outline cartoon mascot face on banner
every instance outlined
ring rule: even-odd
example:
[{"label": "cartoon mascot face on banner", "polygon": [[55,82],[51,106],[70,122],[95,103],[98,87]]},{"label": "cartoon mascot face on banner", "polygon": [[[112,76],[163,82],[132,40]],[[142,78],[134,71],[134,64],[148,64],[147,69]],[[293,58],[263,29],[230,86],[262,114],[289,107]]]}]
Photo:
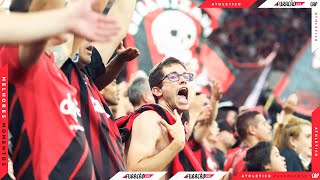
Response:
[{"label": "cartoon mascot face on banner", "polygon": [[[169,11],[164,11],[157,16],[152,23],[151,30],[152,37],[156,47],[159,53],[163,54],[166,58],[171,56],[181,60],[186,64],[190,64],[192,60],[198,61],[193,57],[191,47],[195,45],[196,40],[197,36],[197,30],[196,25],[193,20],[189,16],[182,12],[175,10],[167,10]],[[193,71],[197,71],[199,69],[193,69]]]},{"label": "cartoon mascot face on banner", "polygon": [[[196,78],[196,82],[206,82],[201,84],[201,86],[208,84],[208,79],[216,79],[221,83],[225,90],[229,87],[233,79],[224,72],[230,73],[228,69],[215,53],[212,46],[207,43],[208,36],[219,26],[217,19],[221,15],[222,11],[218,9],[199,9],[192,0],[137,0],[136,8],[129,28],[129,32],[125,42],[126,46],[132,46],[136,47],[140,50],[141,54],[136,61],[129,62],[127,69],[128,78],[138,70],[143,70],[147,72],[156,64],[168,57],[174,57],[184,62],[187,66],[187,70],[193,73],[198,77],[204,78]],[[221,73],[221,78],[215,76]]]}]

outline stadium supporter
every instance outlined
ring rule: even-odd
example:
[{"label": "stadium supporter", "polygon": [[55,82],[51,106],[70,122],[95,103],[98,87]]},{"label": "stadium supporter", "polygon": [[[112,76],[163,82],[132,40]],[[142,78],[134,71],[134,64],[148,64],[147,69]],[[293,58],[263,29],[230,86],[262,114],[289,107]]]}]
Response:
[{"label": "stadium supporter", "polygon": [[234,177],[240,172],[244,171],[245,167],[244,158],[248,149],[256,144],[261,141],[271,141],[271,126],[267,122],[263,115],[256,111],[244,111],[237,116],[236,123],[236,129],[238,134],[242,141],[241,146],[235,151],[227,156],[227,157],[224,169],[226,171],[230,171],[230,177]]},{"label": "stadium supporter", "polygon": [[[232,133],[236,132],[235,131],[235,124],[236,118],[238,114],[239,108],[235,106],[234,106],[232,102],[228,101],[227,102],[223,102],[219,104],[219,111],[227,111],[224,119],[217,120],[220,131],[224,131]],[[229,103],[230,102],[230,105],[228,105]],[[221,133],[224,134],[226,133]]]},{"label": "stadium supporter", "polygon": [[128,96],[128,86],[129,86],[127,82],[126,81],[122,81],[122,82],[118,84],[120,91],[120,100],[117,106],[115,106],[117,113],[115,116],[117,118],[128,115],[129,114],[134,111],[134,107],[131,103]]},{"label": "stadium supporter", "polygon": [[[69,59],[61,68],[67,77],[71,85],[75,87],[78,92],[77,97],[77,101],[80,102],[81,107],[80,111],[84,122],[84,126],[89,145],[94,157],[94,164],[97,171],[97,178],[102,179],[109,179],[118,172],[125,170],[123,147],[119,131],[114,121],[113,115],[104,99],[93,81],[90,77],[89,72],[84,67],[91,62],[91,55],[97,60],[102,63],[97,51],[92,52],[93,46],[91,42],[83,40],[79,50],[79,59],[76,63]],[[114,63],[121,63],[132,60],[139,55],[138,49],[128,48],[116,56],[107,66],[108,66]],[[115,95],[115,99],[111,97],[111,103],[116,103],[117,98]],[[108,85],[113,87],[114,82]],[[124,57],[128,58],[130,59],[120,59]]]},{"label": "stadium supporter", "polygon": [[136,110],[142,106],[146,104],[151,104],[155,103],[155,101],[149,86],[148,79],[146,78],[141,77],[136,79],[131,83],[131,84],[128,89],[128,93],[129,99],[131,103],[134,107],[134,110]]},{"label": "stadium supporter", "polygon": [[167,171],[166,177],[167,179],[179,171],[203,171],[200,164],[197,161],[191,149],[186,141],[185,128],[181,120],[181,114],[189,108],[190,100],[190,82],[193,81],[193,74],[187,72],[183,63],[173,57],[169,57],[155,66],[151,71],[149,77],[149,82],[151,90],[158,105],[153,104],[143,106],[139,109],[127,116],[117,119],[117,123],[120,128],[121,133],[126,146],[127,164],[128,171]]},{"label": "stadium supporter", "polygon": [[246,169],[248,171],[256,171],[254,172],[261,171],[282,172],[283,172],[287,171],[285,159],[284,157],[280,155],[278,148],[274,146],[269,142],[262,141],[257,144],[249,149],[247,152],[245,159]]},{"label": "stadium supporter", "polygon": [[[224,169],[224,164],[228,150],[230,150],[236,142],[236,140],[234,136],[232,131],[226,126],[224,126],[224,123],[220,123],[223,121],[219,121],[221,122],[218,122],[219,134],[218,132],[217,137],[211,136],[211,141],[210,141],[212,145],[212,153],[215,159],[218,161],[219,165],[219,169],[222,170]],[[209,136],[208,139],[209,140]]]},{"label": "stadium supporter", "polygon": [[[262,10],[256,7],[261,3],[255,3],[251,8],[245,9],[227,9],[223,12],[226,13],[224,21],[218,29],[212,33],[209,38],[223,50],[224,54],[228,54],[228,58],[233,59],[240,63],[258,63],[258,60],[262,57],[266,57],[271,52],[275,42],[280,42],[280,48],[278,54],[273,62],[273,69],[275,70],[286,71],[293,61],[296,54],[302,47],[301,45],[308,41],[310,38],[311,28],[311,23],[310,19],[311,15],[311,10],[291,9],[287,9],[280,11],[277,9],[264,9]],[[282,28],[276,28],[280,26]]]},{"label": "stadium supporter", "polygon": [[[95,172],[98,179],[109,179],[114,176],[117,172],[125,170],[124,156],[121,137],[116,125],[112,114],[108,106],[99,92],[101,90],[110,83],[117,77],[125,63],[132,60],[139,55],[139,51],[134,48],[129,48],[125,49],[122,45],[121,41],[127,33],[128,29],[136,2],[135,0],[131,1],[122,0],[118,0],[111,8],[107,15],[117,19],[121,28],[119,35],[115,36],[110,42],[98,45],[108,47],[102,51],[111,55],[109,56],[101,56],[100,52],[89,42],[79,37],[75,37],[73,45],[72,54],[76,54],[79,50],[79,60],[74,61],[69,58],[67,62],[63,65],[62,69],[68,78],[70,84],[78,90],[77,98],[80,104],[81,110],[81,116],[83,117],[85,133],[88,140],[90,150],[92,151]],[[95,10],[101,12],[106,8],[107,1],[99,1],[98,5]],[[104,65],[109,59],[118,46],[118,53],[106,66]]]},{"label": "stadium supporter", "polygon": [[285,99],[282,105],[282,110],[281,112],[277,114],[277,121],[274,125],[274,129],[276,130],[279,123],[281,123],[286,124],[289,119],[297,117],[297,116],[294,115],[295,112],[298,104],[298,98],[296,94],[294,93],[292,94],[290,94],[287,99]]},{"label": "stadium supporter", "polygon": [[191,135],[198,120],[199,121],[203,121],[209,119],[210,114],[213,110],[211,106],[210,105],[210,99],[204,94],[192,94],[192,92],[188,92],[191,94],[191,100],[190,104],[189,109],[188,108],[190,118],[188,124],[188,130],[186,135],[186,139],[190,139],[189,138]]},{"label": "stadium supporter", "polygon": [[[212,121],[211,125],[205,126],[207,130],[207,132],[200,143],[198,143],[200,147],[201,157],[200,155],[200,159],[198,155],[199,151],[197,146],[192,146],[192,142],[189,141],[190,145],[192,148],[198,160],[202,165],[203,169],[207,171],[218,171],[220,168],[220,163],[217,158],[220,158],[212,152],[216,150],[214,146],[217,140],[217,136],[219,133],[219,129],[216,121]],[[196,132],[196,128],[194,132],[195,134]]]},{"label": "stadium supporter", "polygon": [[275,133],[274,139],[275,145],[280,149],[280,154],[285,157],[286,162],[288,171],[300,171],[311,170],[310,167],[312,151],[311,132],[311,124],[309,121],[305,120],[295,117],[291,117],[286,124],[280,123]]},{"label": "stadium supporter", "polygon": [[[9,75],[9,82],[14,86],[14,90],[9,93],[12,98],[10,102],[9,121],[9,129],[12,136],[10,140],[12,144],[12,160],[17,179],[75,179],[79,178],[90,179],[95,179],[94,169],[91,152],[88,147],[88,143],[85,134],[76,99],[76,90],[70,85],[60,69],[55,64],[53,55],[51,51],[51,45],[50,40],[42,39],[43,40],[24,44],[9,46],[0,46],[0,68],[8,63]],[[51,1],[33,0],[30,6],[27,3],[30,12],[60,8],[65,7],[65,0],[49,0]],[[93,5],[94,1],[83,1],[73,2],[69,5],[72,9],[78,7],[82,14],[79,18],[85,19],[87,13],[92,14],[90,7]],[[86,31],[87,27],[79,27],[79,31]],[[24,4],[26,1],[18,1],[18,3]],[[75,21],[81,24],[88,25],[80,21]],[[87,21],[91,21],[90,17]]]},{"label": "stadium supporter", "polygon": [[113,115],[117,114],[117,110],[116,106],[119,104],[120,98],[119,91],[120,91],[118,86],[116,82],[116,80],[114,80],[114,81],[101,90],[100,93],[108,105]]},{"label": "stadium supporter", "polygon": [[200,113],[193,128],[192,135],[188,141],[197,159],[205,171],[217,171],[219,167],[217,162],[212,155],[212,149],[209,144],[212,140],[212,138],[216,138],[219,131],[216,120],[218,109],[219,100],[221,99],[222,94],[220,85],[216,82],[210,83],[211,89],[211,95],[209,105],[205,105],[205,103],[201,103],[204,105],[201,108]]}]

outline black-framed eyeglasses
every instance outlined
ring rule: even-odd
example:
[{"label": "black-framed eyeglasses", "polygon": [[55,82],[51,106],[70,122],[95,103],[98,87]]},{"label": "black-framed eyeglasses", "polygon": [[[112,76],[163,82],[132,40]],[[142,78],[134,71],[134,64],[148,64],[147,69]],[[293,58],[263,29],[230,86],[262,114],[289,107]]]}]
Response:
[{"label": "black-framed eyeglasses", "polygon": [[187,73],[187,72],[180,74],[177,73],[177,72],[174,72],[170,73],[166,75],[160,80],[158,84],[160,84],[164,79],[169,78],[167,79],[171,82],[175,82],[179,81],[181,76],[183,76],[186,81],[190,82],[194,80],[194,75],[191,73]]}]

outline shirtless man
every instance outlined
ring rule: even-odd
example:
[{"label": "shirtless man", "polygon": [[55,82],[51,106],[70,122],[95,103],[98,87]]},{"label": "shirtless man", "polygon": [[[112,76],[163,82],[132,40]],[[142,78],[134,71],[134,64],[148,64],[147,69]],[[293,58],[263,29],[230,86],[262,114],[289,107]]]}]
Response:
[{"label": "shirtless man", "polygon": [[170,125],[165,121],[163,117],[159,115],[156,111],[148,110],[141,113],[135,118],[132,127],[131,137],[126,143],[127,167],[127,171],[168,171],[165,178],[167,179],[177,172],[180,171],[202,171],[201,167],[197,162],[193,154],[186,155],[190,162],[189,164],[179,158],[178,153],[184,153],[187,151],[191,150],[185,139],[185,130],[181,120],[181,113],[189,109],[190,92],[189,82],[193,80],[193,74],[187,72],[183,63],[174,58],[170,57],[157,65],[151,70],[149,77],[149,82],[151,90],[156,101],[159,106],[165,113],[169,119]]}]

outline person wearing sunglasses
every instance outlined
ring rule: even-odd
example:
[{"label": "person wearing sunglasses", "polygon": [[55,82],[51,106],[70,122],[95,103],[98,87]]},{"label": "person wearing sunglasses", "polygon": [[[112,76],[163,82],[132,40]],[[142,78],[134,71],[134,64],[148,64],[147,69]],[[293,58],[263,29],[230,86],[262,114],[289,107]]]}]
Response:
[{"label": "person wearing sunglasses", "polygon": [[[127,171],[167,171],[166,180],[179,171],[203,171],[186,140],[186,129],[181,120],[181,114],[189,108],[191,96],[190,82],[194,80],[194,74],[187,72],[185,65],[178,59],[170,57],[156,65],[151,71],[149,77],[149,82],[151,90],[157,104],[145,105],[127,116],[118,119],[117,124],[120,128],[120,132],[126,147],[127,167]],[[184,156],[184,159],[179,159]]]}]

